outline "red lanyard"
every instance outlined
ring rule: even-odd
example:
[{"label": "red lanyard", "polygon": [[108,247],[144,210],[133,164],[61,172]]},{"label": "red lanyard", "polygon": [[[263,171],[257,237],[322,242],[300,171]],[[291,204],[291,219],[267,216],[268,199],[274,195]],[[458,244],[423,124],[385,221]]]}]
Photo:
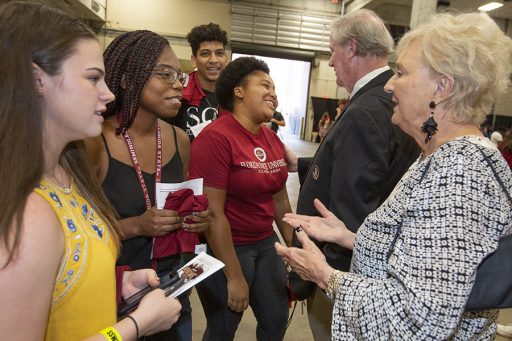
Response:
[{"label": "red lanyard", "polygon": [[[146,204],[147,209],[150,209],[152,206],[149,195],[136,154],[132,141],[126,129],[123,131],[123,136],[128,147],[133,166],[137,174],[139,182],[141,186],[144,196]],[[161,132],[159,124],[157,122],[156,135],[156,163],[155,184],[160,183],[161,179],[162,159],[162,143]],[[156,196],[156,185],[155,187],[155,198]]]}]

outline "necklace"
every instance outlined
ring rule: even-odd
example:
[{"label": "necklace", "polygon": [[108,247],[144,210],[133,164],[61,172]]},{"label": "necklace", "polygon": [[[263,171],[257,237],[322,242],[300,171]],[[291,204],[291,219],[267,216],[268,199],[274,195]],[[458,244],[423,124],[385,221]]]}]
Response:
[{"label": "necklace", "polygon": [[71,194],[72,188],[73,179],[71,178],[70,184],[69,186],[65,186],[59,181],[57,179],[47,175],[47,176],[43,177],[55,187],[61,191],[66,194]]},{"label": "necklace", "polygon": [[[217,105],[215,107],[211,104],[208,98],[208,93],[206,93],[205,98],[206,101],[208,105],[208,108],[206,108],[203,112],[207,111],[206,110],[206,109],[211,109],[214,113],[214,118],[212,119],[216,119],[218,116],[218,102]],[[215,97],[212,97],[212,101],[216,101]]]},{"label": "necklace", "polygon": [[213,107],[208,99],[207,95],[205,98],[209,108],[216,110],[217,110],[218,106],[218,105],[215,107]]}]

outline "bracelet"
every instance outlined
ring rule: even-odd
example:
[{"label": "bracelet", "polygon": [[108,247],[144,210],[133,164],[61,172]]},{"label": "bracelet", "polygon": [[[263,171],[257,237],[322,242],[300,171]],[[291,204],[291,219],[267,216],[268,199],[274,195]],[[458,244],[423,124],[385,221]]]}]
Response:
[{"label": "bracelet", "polygon": [[107,340],[110,341],[122,341],[122,338],[118,332],[114,327],[108,327],[98,332],[101,334],[106,337]]},{"label": "bracelet", "polygon": [[329,298],[334,299],[336,295],[337,290],[340,284],[340,281],[344,274],[344,272],[337,270],[335,270],[331,272],[331,273],[328,280],[326,289],[326,293]]},{"label": "bracelet", "polygon": [[139,338],[139,328],[137,323],[135,319],[131,315],[127,315],[126,318],[129,318],[134,323],[136,332],[136,340],[140,339]]}]

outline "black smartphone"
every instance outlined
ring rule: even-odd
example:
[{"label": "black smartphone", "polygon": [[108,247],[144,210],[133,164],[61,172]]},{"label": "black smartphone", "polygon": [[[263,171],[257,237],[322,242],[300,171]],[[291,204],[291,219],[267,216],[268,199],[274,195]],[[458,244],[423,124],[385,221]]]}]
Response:
[{"label": "black smartphone", "polygon": [[[123,318],[131,312],[136,309],[143,297],[150,292],[155,289],[148,286],[133,295],[122,301],[118,308],[118,315],[121,320]],[[160,277],[160,283],[158,287],[159,288],[165,291],[167,297],[173,290],[174,284],[178,282],[180,278],[177,271],[172,271]]]}]

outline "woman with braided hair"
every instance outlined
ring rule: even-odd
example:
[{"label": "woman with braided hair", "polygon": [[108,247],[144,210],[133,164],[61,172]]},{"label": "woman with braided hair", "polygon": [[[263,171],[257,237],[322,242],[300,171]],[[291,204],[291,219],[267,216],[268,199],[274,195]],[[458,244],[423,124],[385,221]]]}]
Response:
[{"label": "woman with braided hair", "polygon": [[[188,75],[180,71],[177,58],[166,39],[150,31],[140,30],[120,35],[108,46],[104,53],[106,83],[117,98],[108,105],[104,114],[105,120],[101,137],[86,142],[89,155],[108,199],[118,214],[121,227],[122,252],[117,264],[135,269],[152,267],[160,274],[179,268],[184,254],[191,254],[198,243],[197,233],[205,230],[209,223],[209,211],[195,212],[191,217],[179,217],[177,211],[155,208],[155,186],[156,182],[179,183],[187,179],[190,147],[188,137],[184,132],[166,123],[161,118],[175,117],[181,105],[182,90],[188,81]],[[191,311],[188,295],[182,295],[180,299],[183,308],[179,320],[169,331],[154,335],[151,339],[191,340]],[[195,223],[183,223],[188,218]]]}]

